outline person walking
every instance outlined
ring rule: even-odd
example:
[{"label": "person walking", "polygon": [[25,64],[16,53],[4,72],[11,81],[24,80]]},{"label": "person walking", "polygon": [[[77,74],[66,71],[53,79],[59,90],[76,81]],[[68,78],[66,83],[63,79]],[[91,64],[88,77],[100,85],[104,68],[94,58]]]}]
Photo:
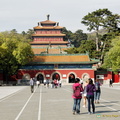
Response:
[{"label": "person walking", "polygon": [[83,107],[86,108],[87,98],[87,93],[86,89],[88,84],[88,81],[86,81],[84,85],[83,98]]},{"label": "person walking", "polygon": [[30,81],[31,93],[35,92],[34,91],[34,82],[32,78],[31,77]]},{"label": "person walking", "polygon": [[47,88],[49,88],[49,79],[47,79],[46,82]]},{"label": "person walking", "polygon": [[44,79],[44,87],[46,87],[46,79]]},{"label": "person walking", "polygon": [[94,93],[96,90],[94,83],[93,85],[93,81],[90,77],[88,80],[88,84],[86,88],[87,93],[88,107],[88,114],[91,114],[91,104],[92,106],[92,112],[94,115],[95,111],[94,98]]},{"label": "person walking", "polygon": [[62,85],[62,84],[61,80],[58,80],[58,86],[61,87]]},{"label": "person walking", "polygon": [[40,81],[38,79],[36,83],[39,88],[40,85]]},{"label": "person walking", "polygon": [[54,87],[57,88],[58,84],[58,83],[57,79],[54,79],[53,83],[54,81]]},{"label": "person walking", "polygon": [[111,78],[109,81],[109,87],[113,87],[113,80]]},{"label": "person walking", "polygon": [[95,98],[95,103],[99,103],[99,102],[101,91],[100,85],[101,85],[98,79],[97,79],[95,83],[96,91],[94,92]]},{"label": "person walking", "polygon": [[75,116],[75,113],[80,114],[80,104],[82,97],[83,88],[81,84],[80,83],[79,84],[80,80],[81,79],[77,78],[76,77],[75,82],[72,87],[73,91],[73,93],[72,97],[74,101],[73,108],[73,113]]}]

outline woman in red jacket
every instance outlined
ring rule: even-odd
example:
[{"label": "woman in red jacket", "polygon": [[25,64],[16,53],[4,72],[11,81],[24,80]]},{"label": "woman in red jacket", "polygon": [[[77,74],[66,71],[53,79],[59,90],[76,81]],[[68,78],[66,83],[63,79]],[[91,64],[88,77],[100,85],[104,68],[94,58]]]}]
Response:
[{"label": "woman in red jacket", "polygon": [[80,104],[82,96],[83,88],[81,84],[80,83],[79,84],[80,80],[81,79],[77,78],[76,77],[75,82],[72,87],[73,89],[73,93],[72,98],[74,99],[73,110],[73,114],[78,113],[76,114],[80,114]]}]

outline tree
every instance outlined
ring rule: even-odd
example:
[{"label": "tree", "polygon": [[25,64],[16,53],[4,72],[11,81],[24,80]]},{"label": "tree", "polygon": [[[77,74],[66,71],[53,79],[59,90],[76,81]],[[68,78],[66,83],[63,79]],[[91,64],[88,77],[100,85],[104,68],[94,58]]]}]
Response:
[{"label": "tree", "polygon": [[33,29],[29,29],[26,33],[26,39],[29,39],[29,41],[32,41],[32,34],[34,34],[34,30]]},{"label": "tree", "polygon": [[73,35],[72,45],[73,43],[75,47],[79,47],[81,43],[81,41],[86,40],[87,40],[87,34],[85,32],[84,34],[82,30],[77,30]]},{"label": "tree", "polygon": [[68,31],[65,27],[62,29],[62,33],[67,35],[64,37],[64,41],[72,40],[73,36],[73,34],[69,29]]},{"label": "tree", "polygon": [[104,65],[103,63],[102,67],[107,69],[111,68],[114,72],[117,72],[120,68],[120,36],[119,36],[114,39],[112,39],[112,44],[110,45],[114,46],[108,51],[110,52],[106,53],[104,61]]},{"label": "tree", "polygon": [[22,37],[20,36],[14,35],[10,35],[13,34],[8,32],[8,34],[3,33],[0,37],[2,40],[2,42],[0,48],[0,67],[4,74],[6,81],[6,83],[10,82],[8,80],[9,77],[7,76],[15,74],[21,65],[24,65],[28,63],[33,60],[34,55],[32,50],[30,44],[24,41],[24,37],[23,39],[19,39]]},{"label": "tree", "polygon": [[96,51],[95,42],[92,40],[85,40],[87,41],[82,41],[80,47],[78,49],[79,53],[84,53],[88,52],[90,57],[93,58],[99,58],[97,57],[101,54],[100,53],[99,51]]},{"label": "tree", "polygon": [[67,52],[69,54],[75,54],[79,53],[78,49],[76,47],[70,48],[64,51]]},{"label": "tree", "polygon": [[113,32],[120,32],[120,25],[119,27],[120,23],[120,15],[116,14],[111,14],[113,15],[107,16],[107,18],[105,20],[104,24],[104,28],[107,28],[108,32],[108,33]]},{"label": "tree", "polygon": [[107,9],[100,9],[98,10],[97,10],[91,13],[88,13],[88,15],[84,16],[81,23],[82,23],[87,26],[88,26],[88,30],[90,31],[95,30],[96,32],[96,50],[98,51],[99,50],[98,43],[99,41],[98,36],[99,34],[98,33],[101,27],[106,27],[109,25],[107,23],[109,22],[108,17],[112,15],[112,13]]}]

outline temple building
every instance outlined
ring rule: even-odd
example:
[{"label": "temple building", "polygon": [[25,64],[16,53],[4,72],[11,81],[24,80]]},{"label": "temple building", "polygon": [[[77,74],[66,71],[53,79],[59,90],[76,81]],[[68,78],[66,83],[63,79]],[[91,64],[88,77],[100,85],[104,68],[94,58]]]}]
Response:
[{"label": "temple building", "polygon": [[94,72],[96,68],[96,64],[100,61],[94,59],[90,59],[88,54],[67,54],[64,50],[68,49],[68,48],[72,47],[71,43],[68,41],[64,41],[64,36],[66,35],[62,33],[62,28],[64,27],[59,26],[59,23],[49,20],[50,15],[47,15],[47,20],[40,22],[37,23],[39,24],[35,27],[34,28],[34,33],[32,36],[33,40],[34,41],[30,42],[32,48],[35,55],[33,62],[27,65],[22,67],[19,71],[17,77],[19,79],[28,79],[28,80],[32,77],[34,77],[42,82],[43,82],[44,79],[48,79],[52,81],[52,80],[57,79],[62,81],[62,83],[73,83],[76,77],[78,77],[83,80],[85,81],[86,79],[91,77],[92,78],[94,79],[95,75]]},{"label": "temple building", "polygon": [[70,46],[70,43],[68,41],[64,41],[63,38],[66,35],[61,33],[63,27],[59,26],[59,23],[52,21],[49,20],[49,15],[47,15],[47,19],[46,21],[38,22],[38,26],[34,27],[34,34],[32,36],[33,40],[34,41],[30,42],[31,46],[32,47],[35,54],[39,54],[43,53],[50,54],[59,54],[63,52],[64,52],[65,49],[69,46]]},{"label": "temple building", "polygon": [[[99,66],[99,60],[90,58],[88,53],[84,54],[68,54],[68,53],[64,51],[74,46],[70,43],[69,39],[68,41],[64,41],[64,38],[66,35],[62,33],[62,31],[63,27],[60,26],[58,22],[56,22],[49,20],[51,15],[47,15],[47,20],[40,22],[38,22],[37,26],[33,27],[34,31],[34,33],[32,36],[33,41],[30,44],[35,56],[32,62],[20,68],[17,75],[11,76],[9,83],[13,84],[18,83],[21,81],[25,84],[29,83],[30,78],[34,77],[42,83],[46,79],[52,80],[56,79],[61,80],[63,84],[67,83],[72,83],[74,82],[76,77],[77,77],[85,81],[89,78],[92,78],[93,80],[98,79],[103,83],[109,83],[109,79],[113,79],[114,82],[120,82],[120,73],[116,74],[113,73],[112,70],[108,71],[102,71],[97,69]],[[4,82],[2,71],[0,71],[0,85]]]}]

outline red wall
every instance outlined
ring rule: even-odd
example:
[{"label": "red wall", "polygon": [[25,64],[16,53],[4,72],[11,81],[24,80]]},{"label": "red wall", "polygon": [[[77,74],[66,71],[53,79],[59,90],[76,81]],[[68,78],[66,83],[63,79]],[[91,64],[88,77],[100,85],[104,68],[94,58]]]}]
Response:
[{"label": "red wall", "polygon": [[[47,73],[48,75],[49,73],[50,77],[51,77],[53,73],[58,73],[60,75],[61,79],[67,79],[72,72],[75,76],[76,77],[82,78],[82,75],[86,73],[87,74],[88,74],[90,78],[94,78],[94,70],[70,70],[66,69],[68,70],[20,70],[18,73],[17,77],[18,79],[22,79],[23,75],[25,74],[29,74],[31,78],[32,77],[35,77],[36,75],[36,74],[40,73],[44,74],[45,77]],[[66,75],[66,77],[62,76],[65,75]]]},{"label": "red wall", "polygon": [[39,37],[34,37],[34,41],[63,41],[63,37],[58,37],[54,38],[56,37],[52,38],[53,37],[50,38],[46,37],[42,38],[44,37],[41,37],[37,38]]},{"label": "red wall", "polygon": [[113,74],[113,79],[114,83],[116,83],[120,82],[120,73],[116,74]]}]

